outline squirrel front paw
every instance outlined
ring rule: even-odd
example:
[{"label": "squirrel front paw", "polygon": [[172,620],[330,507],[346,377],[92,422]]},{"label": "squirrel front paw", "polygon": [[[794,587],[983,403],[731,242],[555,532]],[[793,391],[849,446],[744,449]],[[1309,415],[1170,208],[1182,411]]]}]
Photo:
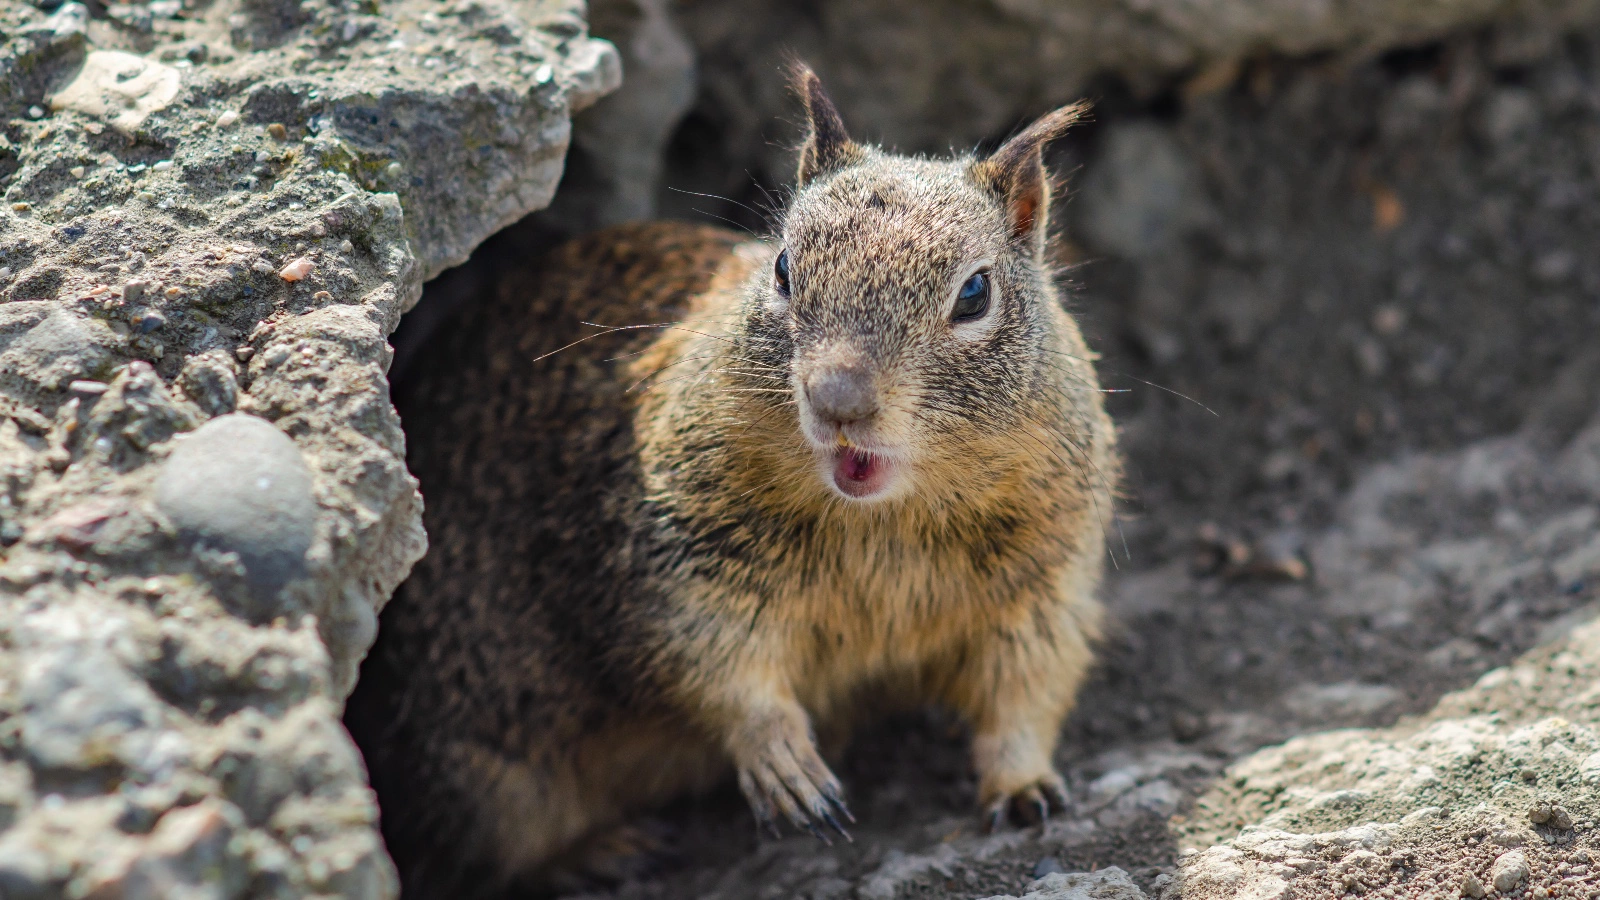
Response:
[{"label": "squirrel front paw", "polygon": [[1052,810],[1065,811],[1068,807],[1068,796],[1064,780],[1054,770],[1047,770],[1040,775],[1007,778],[996,776],[987,779],[979,797],[989,831],[993,832],[1002,827],[1013,812],[1030,825],[1046,823]]},{"label": "squirrel front paw", "polygon": [[780,812],[793,825],[831,844],[821,826],[828,826],[850,841],[850,836],[838,818],[855,822],[843,800],[842,786],[821,758],[802,712],[774,713],[744,724],[728,743],[738,774],[739,785],[760,825],[780,837],[775,815]]},{"label": "squirrel front paw", "polygon": [[1053,808],[1062,812],[1068,808],[1068,796],[1065,783],[1050,762],[1053,741],[1041,737],[1036,729],[1015,729],[1000,732],[980,733],[974,740],[973,748],[976,767],[980,776],[979,801],[990,832],[999,829],[1014,811],[1022,821],[1037,824],[1046,822]]}]

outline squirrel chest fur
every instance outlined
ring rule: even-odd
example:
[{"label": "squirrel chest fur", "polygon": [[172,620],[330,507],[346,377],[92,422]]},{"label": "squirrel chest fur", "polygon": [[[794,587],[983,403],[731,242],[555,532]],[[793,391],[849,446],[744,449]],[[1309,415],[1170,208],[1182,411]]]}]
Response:
[{"label": "squirrel chest fur", "polygon": [[458,896],[544,882],[563,869],[602,872],[628,816],[733,772],[759,821],[814,829],[847,825],[844,792],[817,750],[813,727],[844,722],[863,691],[949,706],[970,722],[981,804],[990,821],[1041,815],[1066,799],[1051,760],[1059,729],[1088,666],[1100,616],[1095,596],[1118,463],[1086,344],[1055,293],[1044,256],[1048,188],[1040,148],[1076,118],[1074,107],[1046,116],[985,159],[926,160],[898,157],[852,142],[813,74],[798,72],[812,133],[801,152],[799,186],[772,240],[756,242],[716,228],[664,223],[620,227],[579,240],[508,276],[435,346],[402,404],[433,546],[387,609],[348,716],[382,802],[385,834],[411,896]]}]

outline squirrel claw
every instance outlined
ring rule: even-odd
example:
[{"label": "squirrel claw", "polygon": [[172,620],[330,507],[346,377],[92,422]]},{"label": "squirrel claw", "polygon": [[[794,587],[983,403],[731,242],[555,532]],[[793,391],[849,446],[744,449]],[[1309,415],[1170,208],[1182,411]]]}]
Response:
[{"label": "squirrel claw", "polygon": [[781,840],[783,836],[781,830],[769,810],[757,809],[752,804],[752,811],[755,819],[757,835],[769,835],[776,840]]},{"label": "squirrel claw", "polygon": [[821,830],[814,822],[807,820],[804,824],[804,829],[814,837],[819,840],[827,846],[831,847],[832,843],[825,831]]},{"label": "squirrel claw", "polygon": [[825,810],[821,813],[822,820],[849,843],[853,843],[853,838],[832,813]]},{"label": "squirrel claw", "polygon": [[988,820],[986,829],[988,833],[993,834],[999,831],[1004,823],[1006,810],[1004,800],[989,811]]},{"label": "squirrel claw", "polygon": [[1009,814],[1014,811],[1019,818],[1047,829],[1052,808],[1063,811],[1069,808],[1065,785],[1053,772],[1050,777],[1040,779],[1013,792],[996,797],[985,807],[984,812],[991,833],[998,830],[1005,824]]},{"label": "squirrel claw", "polygon": [[1070,806],[1069,800],[1064,784],[1058,780],[1044,782],[1043,788],[1051,806],[1064,811],[1068,810]]},{"label": "squirrel claw", "polygon": [[742,752],[736,747],[734,756],[740,760],[738,780],[741,789],[759,820],[775,820],[780,815],[798,830],[806,831],[832,845],[821,826],[825,825],[849,838],[829,807],[837,807],[849,818],[840,798],[842,788],[818,755],[801,719],[794,721],[780,719],[763,723],[751,750]]},{"label": "squirrel claw", "polygon": [[825,793],[825,797],[834,808],[851,824],[855,824],[856,820],[842,798],[840,786],[833,784]]}]

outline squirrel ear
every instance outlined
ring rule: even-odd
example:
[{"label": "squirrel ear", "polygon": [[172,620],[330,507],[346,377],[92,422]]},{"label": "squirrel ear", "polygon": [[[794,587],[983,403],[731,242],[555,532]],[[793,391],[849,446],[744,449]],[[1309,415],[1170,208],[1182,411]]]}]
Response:
[{"label": "squirrel ear", "polygon": [[790,82],[803,101],[808,119],[808,135],[801,149],[798,170],[799,186],[804,186],[819,175],[839,169],[860,159],[862,152],[860,147],[850,140],[838,111],[825,92],[817,74],[803,63],[794,63]]},{"label": "squirrel ear", "polygon": [[1007,208],[1012,238],[1020,242],[1031,242],[1036,250],[1042,250],[1047,223],[1049,193],[1042,155],[1042,146],[1061,135],[1088,112],[1088,102],[1079,102],[1056,110],[1042,117],[1009,140],[989,157],[973,165],[972,174],[977,182],[997,194]]}]

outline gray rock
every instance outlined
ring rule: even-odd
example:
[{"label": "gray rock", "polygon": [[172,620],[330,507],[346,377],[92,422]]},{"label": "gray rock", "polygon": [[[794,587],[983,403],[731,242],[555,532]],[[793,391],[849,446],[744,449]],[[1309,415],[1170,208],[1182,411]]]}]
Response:
[{"label": "gray rock", "polygon": [[1425,4],[1354,0],[1331,3],[1272,3],[1253,0],[1008,0],[995,4],[944,3],[912,16],[895,0],[828,0],[803,8],[773,0],[696,0],[681,5],[680,20],[699,52],[702,89],[695,113],[722,126],[730,155],[715,162],[688,158],[669,183],[700,185],[696,189],[734,196],[749,184],[748,169],[769,184],[786,184],[795,130],[774,127],[770,116],[788,100],[779,60],[791,52],[815,65],[849,124],[863,135],[903,150],[932,153],[989,140],[1050,107],[1078,99],[1095,75],[1118,72],[1138,91],[1154,93],[1184,74],[1213,92],[1232,85],[1241,59],[1330,51],[1377,52],[1397,46],[1412,46],[1495,19],[1527,23],[1529,32],[1548,34],[1596,15],[1594,0],[1502,0]]},{"label": "gray rock", "polygon": [[312,475],[295,443],[268,421],[238,412],[212,420],[181,440],[162,466],[155,484],[155,503],[170,518],[184,538],[215,550],[237,554],[260,606],[255,614],[269,618],[277,611],[273,604],[277,592],[293,580],[308,576],[307,554],[314,540],[318,510],[312,490]]},{"label": "gray rock", "polygon": [[[1389,729],[1332,731],[1298,738],[1243,760],[1198,803],[1200,821],[1186,826],[1187,838],[1198,842],[1215,833],[1224,841],[1184,861],[1177,882],[1184,898],[1278,895],[1290,887],[1310,896],[1355,885],[1369,891],[1388,883],[1393,860],[1408,859],[1418,878],[1447,877],[1465,883],[1459,867],[1482,864],[1478,873],[1503,894],[1530,881],[1548,885],[1532,867],[1529,848],[1547,845],[1529,826],[1530,820],[1548,828],[1575,823],[1566,809],[1593,809],[1600,800],[1600,785],[1584,777],[1586,762],[1600,751],[1600,717],[1587,697],[1600,673],[1600,625],[1588,624],[1508,667],[1488,672],[1471,688],[1446,696],[1428,716]],[[1256,822],[1231,838],[1205,829],[1215,819]],[[1539,785],[1567,785],[1559,804],[1539,795]],[[1288,858],[1306,862],[1286,875],[1279,864]]]},{"label": "gray rock", "polygon": [[404,441],[386,389],[387,337],[429,276],[462,259],[488,235],[550,202],[563,168],[572,115],[618,84],[616,51],[588,35],[577,0],[408,0],[376,5],[220,0],[200,15],[180,4],[39,4],[0,1],[0,112],[10,124],[0,148],[0,487],[0,631],[8,638],[0,652],[0,702],[11,748],[0,768],[0,892],[7,896],[233,897],[237,895],[391,897],[397,892],[358,755],[337,720],[375,630],[377,611],[425,548],[415,484],[404,471]]},{"label": "gray rock", "polygon": [[1156,780],[1142,785],[1121,795],[1107,808],[1098,813],[1095,818],[1096,824],[1106,828],[1119,828],[1130,824],[1143,817],[1152,816],[1163,819],[1175,813],[1184,795],[1175,786],[1164,780]]},{"label": "gray rock", "polygon": [[856,890],[856,897],[860,900],[894,900],[901,888],[919,876],[932,872],[948,875],[960,856],[955,848],[947,844],[941,844],[928,854],[908,854],[901,852],[891,852],[888,857],[876,870],[862,879]]},{"label": "gray rock", "polygon": [[571,149],[560,193],[542,218],[574,233],[622,222],[654,217],[668,139],[693,102],[697,85],[695,52],[665,0],[605,0],[591,4],[592,30],[616,44],[627,76],[621,87],[575,118]]},{"label": "gray rock", "polygon": [[1342,682],[1328,685],[1303,685],[1289,692],[1285,697],[1285,704],[1302,720],[1327,726],[1361,721],[1394,706],[1403,699],[1400,691],[1388,685],[1371,685]]},{"label": "gray rock", "polygon": [[107,344],[110,336],[100,323],[90,323],[73,313],[45,301],[25,301],[0,305],[0,388],[15,396],[19,395],[37,403],[42,402],[42,393],[58,391],[73,380],[93,373],[110,360]]},{"label": "gray rock", "polygon": [[[1111,866],[1092,872],[1063,873],[1057,872],[1046,876],[1030,884],[1027,891],[1020,900],[1143,900],[1146,896],[1131,879],[1126,871],[1116,866]],[[1019,900],[1009,896],[993,896],[983,900]]]}]

